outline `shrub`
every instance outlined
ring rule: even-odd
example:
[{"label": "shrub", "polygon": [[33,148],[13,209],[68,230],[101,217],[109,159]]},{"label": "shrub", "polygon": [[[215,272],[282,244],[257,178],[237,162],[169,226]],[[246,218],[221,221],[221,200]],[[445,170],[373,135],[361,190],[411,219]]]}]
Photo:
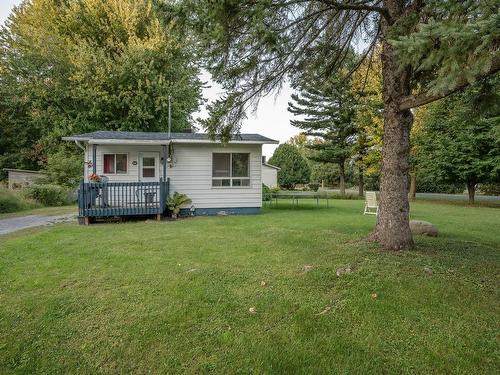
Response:
[{"label": "shrub", "polygon": [[487,195],[493,195],[497,196],[500,195],[500,183],[491,183],[487,184],[480,184],[479,187],[479,191],[484,194]]},{"label": "shrub", "polygon": [[0,213],[7,213],[25,210],[36,206],[36,203],[28,200],[18,193],[8,189],[0,185]]},{"label": "shrub", "polygon": [[271,190],[267,185],[263,184],[262,185],[262,200],[265,201],[270,201],[271,199]]},{"label": "shrub", "polygon": [[360,200],[365,198],[363,197],[359,197],[359,195],[355,193],[346,193],[345,195],[341,195],[339,192],[335,192],[321,189],[319,191],[319,197],[322,198],[336,199],[351,200]]},{"label": "shrub", "polygon": [[23,190],[25,196],[43,205],[48,206],[58,206],[63,205],[69,203],[68,192],[62,187],[58,185],[44,184],[33,184]]},{"label": "shrub", "polygon": [[77,186],[83,174],[83,164],[81,156],[63,151],[58,152],[48,156],[46,170],[48,176],[43,183],[54,184],[70,188],[73,188]]},{"label": "shrub", "polygon": [[308,186],[311,191],[316,191],[314,192],[318,191],[318,190],[320,186],[318,183],[309,183]]},{"label": "shrub", "polygon": [[178,193],[179,192],[174,192],[173,196],[169,197],[168,198],[166,204],[167,208],[171,211],[172,217],[173,218],[177,218],[182,206],[185,205],[190,204],[192,201],[187,195]]}]

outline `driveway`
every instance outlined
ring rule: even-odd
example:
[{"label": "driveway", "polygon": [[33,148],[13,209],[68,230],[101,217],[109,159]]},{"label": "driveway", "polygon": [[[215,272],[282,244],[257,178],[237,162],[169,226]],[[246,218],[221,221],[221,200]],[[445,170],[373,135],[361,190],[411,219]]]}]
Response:
[{"label": "driveway", "polygon": [[72,213],[67,214],[51,216],[39,215],[30,215],[26,216],[9,218],[0,220],[0,235],[11,233],[16,231],[28,228],[36,227],[40,226],[51,225],[58,223],[69,222],[76,222],[76,214]]}]

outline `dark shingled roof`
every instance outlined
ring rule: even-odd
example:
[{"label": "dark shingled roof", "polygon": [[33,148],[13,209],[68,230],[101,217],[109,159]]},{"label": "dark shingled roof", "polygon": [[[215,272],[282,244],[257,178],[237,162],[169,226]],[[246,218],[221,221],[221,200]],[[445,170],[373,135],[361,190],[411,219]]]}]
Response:
[{"label": "dark shingled roof", "polygon": [[[169,138],[167,132],[139,132],[117,131],[95,131],[95,132],[73,135],[69,137],[64,137],[63,139],[73,140],[74,139],[84,140],[89,139],[95,140],[104,139],[142,140],[157,140],[159,141],[172,139],[173,140],[184,140],[211,141],[209,138],[207,133],[171,133]],[[258,134],[234,134],[231,139],[233,141],[272,143],[277,143],[277,141],[271,139]]]}]

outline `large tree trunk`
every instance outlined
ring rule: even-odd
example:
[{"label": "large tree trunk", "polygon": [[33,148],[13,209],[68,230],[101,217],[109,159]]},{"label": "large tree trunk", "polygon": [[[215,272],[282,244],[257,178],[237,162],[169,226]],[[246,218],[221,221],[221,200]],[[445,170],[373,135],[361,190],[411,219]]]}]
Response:
[{"label": "large tree trunk", "polygon": [[467,182],[468,198],[469,204],[474,204],[475,202],[475,182],[471,181],[469,181]]},{"label": "large tree trunk", "polygon": [[414,172],[410,172],[410,184],[409,195],[409,199],[414,200],[416,199],[416,173]]},{"label": "large tree trunk", "polygon": [[343,161],[339,163],[339,170],[340,182],[339,187],[341,196],[344,196],[345,194],[345,161]]},{"label": "large tree trunk", "polygon": [[364,195],[364,179],[363,170],[361,169],[359,169],[358,180],[358,195],[359,197],[363,197]]},{"label": "large tree trunk", "polygon": [[[413,247],[413,240],[409,225],[408,175],[409,167],[409,143],[410,131],[413,119],[410,110],[399,110],[400,99],[410,94],[410,73],[406,70],[401,70],[397,63],[397,57],[395,49],[384,39],[381,57],[382,63],[384,114],[384,129],[382,155],[379,213],[375,230],[372,235],[372,239],[377,240],[384,248],[398,250]],[[395,8],[399,3],[395,1],[386,1],[393,8],[389,11],[396,12],[400,10]],[[383,34],[387,35],[387,25],[383,20],[382,25]]]}]

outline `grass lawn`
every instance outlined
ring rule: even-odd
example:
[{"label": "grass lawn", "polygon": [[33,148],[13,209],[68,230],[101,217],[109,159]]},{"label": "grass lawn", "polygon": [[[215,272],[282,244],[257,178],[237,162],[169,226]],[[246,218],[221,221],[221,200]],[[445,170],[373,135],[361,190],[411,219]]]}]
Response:
[{"label": "grass lawn", "polygon": [[[83,226],[66,224],[23,231],[0,238],[0,373],[199,373],[424,373],[499,373],[499,320],[500,210],[433,203],[414,203],[411,218],[427,220],[439,225],[440,238],[416,238],[417,248],[406,252],[387,252],[363,241],[373,226],[376,218],[361,215],[363,202],[334,200],[330,209],[314,208],[315,202],[301,202],[298,210],[281,203],[279,209],[265,209],[261,216],[195,218],[173,222],[148,222]],[[337,277],[336,270],[347,265],[354,267],[354,272]]]},{"label": "grass lawn", "polygon": [[38,208],[20,211],[9,213],[4,213],[0,214],[0,220],[13,217],[17,217],[29,215],[60,215],[69,213],[73,213],[78,214],[78,208],[75,203],[75,205],[60,206],[54,207],[48,207]]}]

